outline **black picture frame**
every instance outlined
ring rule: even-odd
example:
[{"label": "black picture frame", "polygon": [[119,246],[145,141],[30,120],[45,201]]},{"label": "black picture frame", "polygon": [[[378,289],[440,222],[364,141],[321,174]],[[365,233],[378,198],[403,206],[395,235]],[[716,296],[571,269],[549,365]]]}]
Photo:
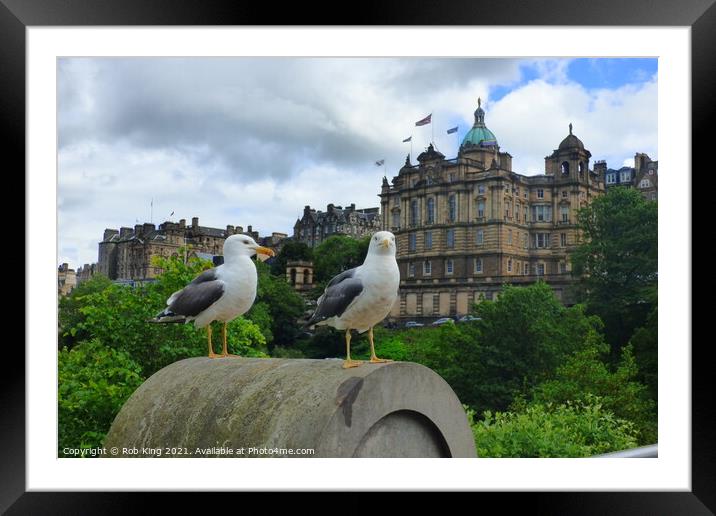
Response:
[{"label": "black picture frame", "polygon": [[[583,0],[554,0],[538,2],[525,0],[428,2],[365,2],[352,5],[353,13],[319,7],[319,12],[305,3],[284,3],[279,7],[266,3],[228,1],[118,0],[0,0],[0,68],[2,72],[0,103],[6,156],[14,166],[5,174],[18,180],[20,192],[26,190],[19,171],[25,169],[25,31],[27,26],[210,25],[366,25],[484,25],[691,26],[692,60],[692,169],[708,174],[707,156],[712,146],[710,132],[716,104],[716,7],[713,0],[691,0],[684,2],[649,0],[587,2]],[[707,356],[710,339],[706,338],[692,346],[692,490],[688,492],[576,492],[479,494],[499,501],[503,508],[527,502],[541,513],[628,514],[709,514],[716,510],[716,456],[714,442],[714,391],[710,361]],[[51,493],[25,492],[25,357],[17,352],[1,374],[0,405],[4,409],[0,422],[0,442],[4,446],[0,462],[0,510],[12,514],[105,514],[147,511],[146,493]],[[183,496],[163,496],[163,503],[186,503]],[[6,352],[10,353],[10,344],[6,340]],[[25,312],[26,325],[31,314]]]}]

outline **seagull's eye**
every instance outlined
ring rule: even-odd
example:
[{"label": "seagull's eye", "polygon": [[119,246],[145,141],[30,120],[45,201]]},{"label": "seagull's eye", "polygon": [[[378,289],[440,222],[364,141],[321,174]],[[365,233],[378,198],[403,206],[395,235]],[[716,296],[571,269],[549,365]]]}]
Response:
[{"label": "seagull's eye", "polygon": [[247,241],[243,241],[244,244],[247,245],[250,243]]}]

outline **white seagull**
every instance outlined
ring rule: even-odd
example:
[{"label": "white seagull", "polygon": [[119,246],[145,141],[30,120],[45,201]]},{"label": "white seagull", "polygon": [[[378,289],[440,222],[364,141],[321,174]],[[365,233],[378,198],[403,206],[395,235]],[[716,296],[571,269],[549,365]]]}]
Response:
[{"label": "white seagull", "polygon": [[396,260],[396,245],[395,236],[387,231],[380,231],[372,236],[366,258],[362,265],[343,272],[331,279],[322,295],[318,300],[316,310],[306,326],[323,325],[331,326],[338,330],[345,330],[346,356],[343,367],[348,368],[361,365],[361,361],[350,360],[350,352],[351,328],[361,333],[367,331],[370,343],[371,363],[388,362],[375,356],[373,333],[373,327],[388,315],[398,296],[400,277],[399,269]]},{"label": "white seagull", "polygon": [[[248,235],[231,235],[225,240],[223,248],[224,263],[217,267],[204,271],[185,287],[171,295],[167,301],[167,307],[150,322],[163,323],[187,323],[193,321],[196,328],[207,327],[208,353],[209,358],[235,356],[229,354],[227,348],[227,323],[248,311],[255,300],[257,289],[257,268],[251,259],[252,255],[260,254],[271,256],[275,254],[271,249],[260,246]],[[212,347],[211,324],[214,320],[223,322],[222,334],[223,348],[221,355],[215,354]]]}]

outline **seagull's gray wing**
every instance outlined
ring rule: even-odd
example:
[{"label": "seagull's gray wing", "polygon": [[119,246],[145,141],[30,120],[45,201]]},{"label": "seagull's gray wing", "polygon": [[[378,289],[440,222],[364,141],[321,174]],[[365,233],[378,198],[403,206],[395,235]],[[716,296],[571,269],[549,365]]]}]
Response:
[{"label": "seagull's gray wing", "polygon": [[[343,314],[346,309],[363,290],[363,285],[360,279],[346,274],[352,271],[346,271],[332,279],[323,295],[319,298],[316,310],[310,320],[308,321],[307,326],[311,326],[317,323],[335,316],[339,316]],[[334,281],[343,275],[346,275],[339,281]]]},{"label": "seagull's gray wing", "polygon": [[209,269],[198,276],[183,289],[173,294],[167,302],[167,308],[164,312],[170,312],[175,315],[195,316],[205,310],[220,298],[224,294],[225,283],[217,277],[216,269]]}]

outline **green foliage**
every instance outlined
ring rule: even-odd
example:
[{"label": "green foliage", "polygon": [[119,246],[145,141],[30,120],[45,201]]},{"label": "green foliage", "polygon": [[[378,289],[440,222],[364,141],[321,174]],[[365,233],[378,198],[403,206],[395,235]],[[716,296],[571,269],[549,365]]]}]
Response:
[{"label": "green foliage", "polygon": [[76,286],[69,295],[60,297],[59,302],[59,327],[64,330],[59,332],[58,345],[59,350],[65,347],[72,348],[75,343],[88,339],[91,336],[77,325],[84,319],[79,309],[84,305],[84,297],[91,294],[102,291],[111,285],[111,281],[104,275],[98,274]]},{"label": "green foliage", "polygon": [[538,403],[517,405],[513,411],[493,413],[485,410],[482,421],[474,422],[474,412],[468,410],[468,419],[471,424],[479,457],[519,457],[526,458],[549,457],[586,457],[636,447],[637,442],[632,423],[615,417],[612,413],[605,409],[598,397],[590,396],[581,401],[555,405]]},{"label": "green foliage", "polygon": [[357,266],[362,264],[366,256],[370,240],[370,235],[360,240],[342,235],[335,235],[330,237],[314,249],[314,273],[316,281],[325,284],[333,277],[343,271]]},{"label": "green foliage", "polygon": [[627,342],[636,329],[644,325],[648,315],[657,302],[658,240],[658,213],[656,201],[645,200],[638,190],[617,187],[609,190],[606,195],[598,197],[590,205],[578,211],[578,221],[584,239],[571,256],[574,272],[581,278],[578,295],[586,302],[589,311],[599,316],[605,323],[607,341],[612,344],[613,357],[618,357],[618,350]]},{"label": "green foliage", "polygon": [[[147,321],[164,308],[167,298],[174,292],[182,288],[203,270],[212,265],[208,262],[191,257],[185,265],[182,255],[168,259],[158,259],[154,263],[165,271],[154,282],[134,287],[112,284],[101,290],[82,296],[78,301],[77,311],[82,316],[72,322],[72,326],[60,327],[60,334],[81,333],[97,339],[110,348],[127,352],[131,358],[140,364],[144,375],[148,376],[159,369],[179,359],[195,356],[205,356],[208,350],[205,330],[196,330],[193,324],[154,324]],[[227,330],[228,349],[232,353],[247,356],[267,356],[263,350],[266,340],[259,326],[241,317],[229,323]],[[220,324],[214,324],[214,345],[217,350],[220,339]]]},{"label": "green foliage", "polygon": [[123,404],[143,381],[140,365],[131,359],[128,353],[103,346],[96,340],[78,343],[71,351],[64,347],[58,354],[58,415],[59,423],[58,450],[59,456],[67,456],[61,451],[65,448],[92,448],[100,446],[115,416]]},{"label": "green foliage", "polygon": [[596,348],[590,348],[576,353],[568,358],[565,363],[557,369],[554,379],[545,382],[536,387],[533,393],[533,402],[563,404],[571,401],[586,401],[592,397],[598,397],[603,408],[617,417],[633,423],[636,436],[640,445],[654,444],[658,441],[656,423],[655,402],[650,398],[646,387],[635,380],[638,369],[630,347],[624,347],[621,360],[613,373],[600,358],[600,351]]},{"label": "green foliage", "polygon": [[272,262],[270,267],[272,275],[284,278],[286,274],[286,270],[287,262],[296,260],[309,261],[313,261],[313,250],[307,245],[305,243],[291,240],[285,243],[277,255]]},{"label": "green foliage", "polygon": [[633,347],[635,359],[639,365],[639,373],[637,377],[640,381],[647,385],[650,394],[653,399],[657,399],[658,377],[658,309],[656,305],[647,318],[644,326],[636,330],[630,341],[630,345]]},{"label": "green foliage", "polygon": [[517,395],[526,393],[538,383],[544,380],[573,352],[603,345],[601,321],[596,317],[587,316],[581,306],[566,308],[557,300],[549,286],[542,281],[528,287],[505,286],[497,301],[485,301],[476,306],[476,314],[483,319],[475,324],[480,330],[479,344],[476,348],[478,355],[473,362],[478,363],[483,385],[479,388],[481,395],[463,399],[466,403],[480,407],[494,407],[503,411]]},{"label": "green foliage", "polygon": [[284,276],[272,276],[269,266],[261,262],[257,262],[258,282],[256,302],[246,316],[260,326],[266,337],[266,341],[270,345],[269,349],[276,345],[283,346],[293,346],[301,331],[297,321],[303,314],[305,310],[305,304],[302,297],[296,292],[286,280]]}]

